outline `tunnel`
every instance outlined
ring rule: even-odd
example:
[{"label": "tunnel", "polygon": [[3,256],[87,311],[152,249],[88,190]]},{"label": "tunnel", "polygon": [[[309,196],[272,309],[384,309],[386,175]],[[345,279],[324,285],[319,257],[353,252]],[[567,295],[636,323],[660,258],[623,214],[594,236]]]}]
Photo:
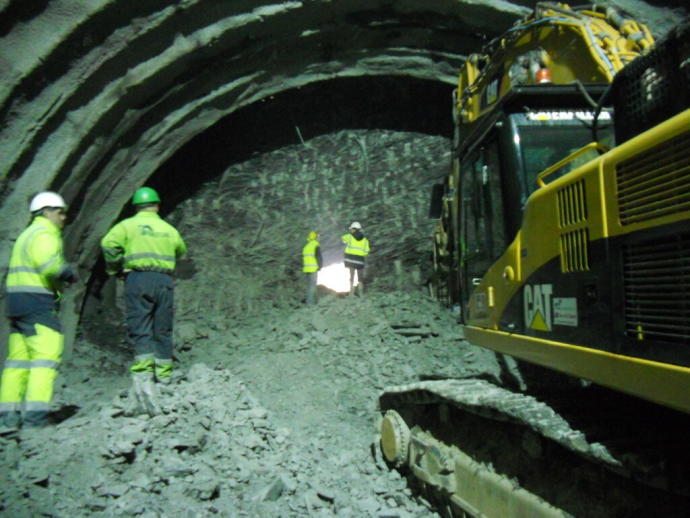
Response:
[{"label": "tunnel", "polygon": [[[131,214],[130,199],[135,189],[144,185],[156,188],[164,201],[161,214],[179,224],[181,218],[215,199],[208,189],[220,188],[224,197],[214,211],[234,197],[226,173],[242,169],[242,163],[285,149],[330,150],[339,165],[324,171],[339,186],[334,176],[361,163],[367,131],[397,132],[413,139],[435,138],[420,145],[434,153],[419,164],[425,172],[402,166],[405,187],[417,188],[415,214],[423,215],[432,184],[449,168],[453,94],[464,59],[534,9],[535,0],[304,0],[274,2],[257,0],[137,0],[5,0],[0,2],[0,216],[0,264],[5,275],[13,242],[29,221],[28,201],[35,192],[48,189],[62,193],[69,206],[67,226],[64,233],[65,255],[79,270],[80,282],[65,294],[61,314],[65,335],[65,359],[73,356],[73,344],[84,319],[97,319],[104,351],[119,347],[116,326],[108,317],[107,287],[99,241],[115,222]],[[386,224],[373,222],[369,227],[383,237],[382,273],[397,259],[418,263],[429,260],[415,246],[430,239],[428,222],[405,222],[402,209]],[[605,4],[630,11],[661,37],[687,9],[683,0],[610,0]],[[334,203],[326,245],[336,247],[340,232],[357,213],[357,201]],[[323,143],[329,138],[338,144],[348,143],[348,156]],[[183,262],[181,276],[192,276],[200,265]],[[301,236],[315,222],[299,220],[294,226]],[[0,338],[6,344],[9,325],[2,318]],[[395,236],[406,231],[415,233],[413,244]],[[285,250],[294,238],[286,235],[278,249]],[[218,236],[208,247],[221,246],[226,236]],[[258,237],[265,226],[246,227]],[[232,210],[221,225],[232,227]],[[402,256],[404,246],[419,257]],[[380,181],[397,183],[395,173]]]},{"label": "tunnel", "polygon": [[[340,127],[389,127],[450,135],[451,94],[456,72],[465,54],[527,11],[524,6],[479,4],[463,5],[453,1],[427,2],[421,10],[416,2],[185,2],[147,1],[124,7],[119,2],[12,2],[6,2],[2,12],[3,26],[2,151],[3,157],[2,192],[3,262],[8,262],[9,244],[26,222],[19,217],[31,193],[48,188],[61,192],[70,205],[70,223],[65,235],[66,251],[87,280],[99,256],[98,240],[124,210],[133,190],[149,181],[176,202],[193,192],[196,181],[214,176],[222,166],[250,153],[273,148]],[[80,295],[65,299],[67,335],[73,334],[82,304]],[[414,103],[417,113],[409,109],[411,99],[424,100]],[[183,164],[196,163],[194,174]]]},{"label": "tunnel", "polygon": [[[359,2],[315,1],[275,2],[142,1],[127,6],[115,1],[75,2],[7,0],[0,10],[3,78],[0,99],[2,174],[0,182],[2,261],[6,265],[11,242],[27,221],[22,217],[28,195],[44,188],[60,191],[70,205],[70,224],[65,234],[66,252],[78,266],[86,283],[99,256],[98,240],[123,211],[134,188],[150,182],[170,195],[171,206],[194,191],[195,183],[218,173],[224,165],[253,153],[305,139],[341,127],[382,127],[449,136],[451,131],[451,95],[462,60],[531,9],[531,2],[464,2],[455,0]],[[671,24],[676,5],[668,1],[662,8],[650,3],[649,16],[659,34]],[[67,335],[73,335],[83,302],[83,293],[65,299]],[[196,164],[193,175],[185,164]]]}]

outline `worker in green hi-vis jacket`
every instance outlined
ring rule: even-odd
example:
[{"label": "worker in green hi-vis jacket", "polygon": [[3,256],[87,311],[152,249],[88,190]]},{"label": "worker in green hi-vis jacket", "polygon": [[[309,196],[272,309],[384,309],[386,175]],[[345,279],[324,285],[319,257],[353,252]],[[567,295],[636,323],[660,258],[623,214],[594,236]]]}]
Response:
[{"label": "worker in green hi-vis jacket", "polygon": [[101,246],[105,257],[107,274],[125,277],[126,320],[129,337],[135,349],[135,358],[130,370],[133,379],[132,404],[128,410],[132,413],[143,412],[153,415],[160,413],[156,384],[169,382],[173,369],[172,341],[174,284],[173,275],[177,258],[186,253],[187,247],[176,228],[159,217],[160,197],[154,189],[142,186],[133,194],[132,203],[137,211],[135,215],[116,224],[101,240]]}]

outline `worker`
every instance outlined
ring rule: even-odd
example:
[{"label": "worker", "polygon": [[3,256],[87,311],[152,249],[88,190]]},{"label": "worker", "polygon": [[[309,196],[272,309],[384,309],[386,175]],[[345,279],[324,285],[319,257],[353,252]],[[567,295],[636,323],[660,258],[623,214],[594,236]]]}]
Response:
[{"label": "worker", "polygon": [[303,248],[302,252],[303,260],[303,271],[306,275],[307,284],[306,293],[306,305],[314,305],[317,301],[317,272],[322,268],[322,256],[318,240],[319,236],[317,232],[311,230],[307,237],[307,242]]},{"label": "worker", "polygon": [[61,233],[66,221],[66,204],[60,194],[50,191],[43,191],[33,196],[28,207],[33,221],[19,236],[12,249],[6,283],[6,304],[10,327],[7,356],[0,384],[0,425],[5,433],[21,428],[40,427],[50,423],[50,405],[53,394],[53,387],[63,352],[64,340],[58,314],[62,288],[77,281],[76,270],[65,261],[63,254],[63,242]]},{"label": "worker", "polygon": [[355,271],[357,272],[358,285],[357,290],[361,296],[363,293],[363,274],[365,263],[365,257],[369,254],[370,250],[369,242],[362,232],[362,226],[358,221],[354,221],[349,228],[349,233],[342,235],[342,241],[345,245],[344,254],[344,264],[349,270],[349,280],[350,294],[353,294]]},{"label": "worker", "polygon": [[174,285],[172,276],[176,265],[176,259],[187,251],[186,245],[176,228],[166,222],[159,216],[160,198],[157,192],[149,187],[141,187],[135,191],[131,202],[137,212],[133,216],[122,221],[111,228],[101,241],[107,273],[125,280],[125,303],[128,334],[135,351],[134,361],[130,367],[132,378],[131,398],[128,413],[133,414],[144,412],[153,415],[160,413],[156,383],[168,384],[173,372],[172,342]]}]

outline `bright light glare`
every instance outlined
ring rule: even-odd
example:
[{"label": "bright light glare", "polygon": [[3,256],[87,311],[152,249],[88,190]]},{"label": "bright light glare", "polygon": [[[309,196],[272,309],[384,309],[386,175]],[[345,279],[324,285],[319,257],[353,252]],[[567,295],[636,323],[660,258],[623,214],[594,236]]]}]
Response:
[{"label": "bright light glare", "polygon": [[[349,292],[349,271],[344,265],[344,263],[336,263],[327,266],[318,271],[317,280],[317,284],[325,287],[337,293],[345,293]],[[354,285],[358,285],[358,279],[357,274],[355,274]]]}]

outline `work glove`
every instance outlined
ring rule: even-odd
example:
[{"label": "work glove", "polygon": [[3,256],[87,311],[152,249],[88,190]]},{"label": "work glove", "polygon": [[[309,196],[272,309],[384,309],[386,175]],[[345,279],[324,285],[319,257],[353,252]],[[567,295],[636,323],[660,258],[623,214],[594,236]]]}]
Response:
[{"label": "work glove", "polygon": [[72,266],[66,263],[62,268],[56,278],[64,285],[68,285],[73,284],[79,281],[79,277],[77,269]]}]

